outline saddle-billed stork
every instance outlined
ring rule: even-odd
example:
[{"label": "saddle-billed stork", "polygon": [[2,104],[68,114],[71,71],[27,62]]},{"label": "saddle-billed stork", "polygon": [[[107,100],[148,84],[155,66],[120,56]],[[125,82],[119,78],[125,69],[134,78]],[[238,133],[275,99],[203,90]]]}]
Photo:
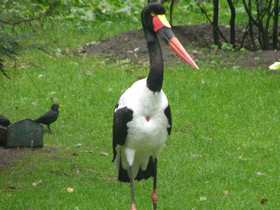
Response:
[{"label": "saddle-billed stork", "polygon": [[157,159],[160,152],[164,146],[167,138],[171,131],[172,126],[171,111],[166,96],[162,90],[163,76],[163,61],[161,49],[157,34],[167,42],[168,44],[182,59],[195,68],[199,69],[195,63],[185,50],[173,33],[165,15],[165,9],[161,4],[153,3],[146,6],[141,13],[141,18],[148,49],[150,60],[150,70],[147,78],[135,82],[132,86],[123,93],[115,107],[113,122],[113,162],[115,161],[116,167],[118,174],[118,180],[124,182],[130,182],[131,190],[131,210],[135,210],[134,189],[134,180],[148,179],[150,177],[154,177],[152,197],[153,206],[156,210],[157,200],[157,193],[156,189],[157,175]]}]

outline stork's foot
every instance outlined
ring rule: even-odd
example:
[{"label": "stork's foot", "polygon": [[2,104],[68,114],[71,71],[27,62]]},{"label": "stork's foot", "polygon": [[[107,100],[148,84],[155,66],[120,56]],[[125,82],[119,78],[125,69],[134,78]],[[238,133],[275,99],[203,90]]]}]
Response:
[{"label": "stork's foot", "polygon": [[135,204],[132,204],[131,206],[131,210],[136,210]]},{"label": "stork's foot", "polygon": [[153,202],[153,209],[156,210],[157,204],[157,193],[156,189],[154,189],[151,197]]}]

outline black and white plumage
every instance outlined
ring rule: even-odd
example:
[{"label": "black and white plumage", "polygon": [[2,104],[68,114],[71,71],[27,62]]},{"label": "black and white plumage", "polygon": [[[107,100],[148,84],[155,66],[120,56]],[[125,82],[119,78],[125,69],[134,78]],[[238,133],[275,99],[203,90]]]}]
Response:
[{"label": "black and white plumage", "polygon": [[118,174],[118,180],[125,182],[130,182],[131,188],[131,209],[135,209],[134,192],[134,188],[133,179],[137,180],[146,179],[150,177],[154,177],[154,186],[152,196],[154,209],[156,209],[157,201],[156,183],[157,177],[157,159],[171,131],[172,126],[171,111],[166,96],[162,90],[163,76],[163,59],[159,41],[156,33],[158,33],[179,56],[195,68],[199,69],[194,62],[184,49],[171,31],[171,27],[166,19],[164,7],[160,4],[155,3],[149,5],[144,8],[141,15],[142,23],[147,44],[150,60],[150,69],[148,77],[134,83],[130,88],[126,90],[120,98],[114,110],[113,129],[113,161],[115,161],[116,167]]},{"label": "black and white plumage", "polygon": [[[113,141],[114,155],[117,160],[116,162],[118,170],[121,167],[127,170],[129,165],[133,165],[134,178],[137,177],[139,169],[141,169],[137,180],[141,180],[141,178],[148,178],[154,174],[152,172],[145,175],[140,175],[145,171],[151,156],[156,158],[164,145],[168,135],[171,131],[171,119],[170,108],[166,97],[163,91],[155,92],[151,91],[147,86],[147,79],[142,79],[135,83],[121,96],[115,109],[113,127]],[[119,174],[119,180],[124,181],[130,181],[127,172],[123,174]],[[130,155],[130,159],[126,157]]]}]

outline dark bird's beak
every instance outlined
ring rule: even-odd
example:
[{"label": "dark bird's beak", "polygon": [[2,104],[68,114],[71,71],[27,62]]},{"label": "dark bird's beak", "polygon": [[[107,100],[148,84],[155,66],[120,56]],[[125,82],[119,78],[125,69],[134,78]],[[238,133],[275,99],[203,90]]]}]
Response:
[{"label": "dark bird's beak", "polygon": [[161,38],[165,40],[167,43],[177,55],[183,59],[183,60],[196,69],[200,69],[199,68],[190,56],[186,51],[179,41],[175,36],[171,29],[171,27],[167,20],[165,15],[155,15],[154,13],[153,17],[153,21],[154,31],[160,34]]},{"label": "dark bird's beak", "polygon": [[62,107],[62,105],[59,105],[59,107]]}]

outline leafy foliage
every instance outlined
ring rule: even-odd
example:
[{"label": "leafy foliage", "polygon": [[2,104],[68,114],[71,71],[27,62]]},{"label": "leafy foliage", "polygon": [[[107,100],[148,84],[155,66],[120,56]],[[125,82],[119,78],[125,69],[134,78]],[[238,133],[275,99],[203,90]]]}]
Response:
[{"label": "leafy foliage", "polygon": [[[2,0],[0,3],[0,21],[1,37],[2,41],[0,59],[0,67],[2,74],[4,71],[4,61],[7,56],[11,58],[19,52],[19,45],[23,50],[28,42],[21,42],[26,39],[26,35],[29,39],[36,35],[32,32],[40,30],[58,45],[54,38],[47,34],[48,30],[44,28],[45,24],[49,20],[53,21],[60,20],[74,29],[83,30],[86,28],[90,28],[95,24],[101,21],[121,20],[125,17],[129,17],[131,23],[139,22],[141,9],[147,4],[147,0],[140,0],[136,1],[126,0],[26,0],[16,1]],[[244,1],[229,0],[226,2],[232,2],[236,13],[236,20],[232,17],[231,24],[231,32],[234,32],[234,22],[248,24],[249,18],[242,2],[252,2],[251,14],[252,18],[261,21],[254,25],[261,25],[258,39],[261,47],[267,50],[270,36],[269,17],[274,16],[273,43],[273,48],[277,50],[277,43],[278,39],[277,34],[278,6],[279,0],[273,0],[259,1],[255,0]],[[228,23],[231,16],[229,12],[229,5],[224,1],[192,0],[186,0],[176,4],[175,13],[185,14],[193,18],[182,18],[181,24],[190,24],[189,19],[199,19],[198,23],[208,20],[213,23],[213,17],[216,17],[214,32],[220,32],[215,36],[220,36],[224,42],[228,43],[227,38],[219,31],[217,15],[213,9],[213,2],[219,3],[219,23]],[[244,31],[244,39],[249,33],[254,46],[254,39],[251,28],[249,27],[248,31]],[[236,49],[234,33],[231,35],[230,42],[234,49]],[[223,43],[216,39],[216,45],[221,47]],[[205,18],[201,17],[199,10],[203,11]],[[170,3],[165,2],[163,6],[169,7]],[[266,10],[269,15],[263,15]],[[31,46],[36,47],[37,46],[32,44],[28,48],[28,50]],[[262,18],[258,18],[258,15],[262,15]],[[242,48],[242,40],[239,47]],[[256,12],[260,9],[260,13]],[[274,6],[272,11],[272,4]]]},{"label": "leafy foliage", "polygon": [[[271,48],[269,38],[273,36],[273,49],[277,49],[278,37],[277,38],[278,30],[279,2],[279,0],[267,0],[263,1],[255,0],[245,0],[239,1],[227,0],[228,5],[224,5],[225,3],[221,1],[215,0],[211,1],[205,0],[201,0],[196,2],[201,11],[206,17],[211,24],[213,29],[213,35],[214,43],[220,47],[222,44],[219,40],[220,36],[224,42],[228,42],[226,38],[220,30],[218,24],[218,20],[222,15],[219,8],[223,8],[225,11],[230,10],[230,43],[236,50],[235,40],[236,42],[235,31],[235,21],[239,18],[245,14],[244,23],[248,25],[244,35],[243,39],[249,34],[253,46],[253,50],[258,50],[257,49],[253,32],[253,25],[257,28],[258,32],[256,36],[260,47],[263,50],[267,50]],[[273,18],[273,28],[271,31],[270,23]],[[242,48],[243,40],[242,40],[239,48]]]},{"label": "leafy foliage", "polygon": [[2,58],[5,56],[11,58],[15,58],[16,54],[20,47],[17,38],[14,38],[16,37],[12,35],[8,35],[2,32],[0,32],[0,72],[4,74],[7,78],[8,76],[4,69],[4,61]]},{"label": "leafy foliage", "polygon": [[[26,36],[32,37],[32,32],[38,29],[38,24],[45,34],[48,31],[43,28],[44,22],[48,19],[52,20],[57,19],[69,21],[73,27],[77,27],[77,29],[83,29],[84,26],[91,27],[92,23],[102,20],[111,20],[115,16],[131,16],[131,22],[137,22],[140,18],[139,13],[145,4],[147,3],[146,0],[135,1],[123,0],[118,1],[116,0],[69,0],[30,0],[14,1],[4,0],[0,2],[0,26],[3,32],[1,33],[0,68],[2,73],[6,74],[4,70],[4,57],[7,56],[12,59],[17,53],[18,55],[19,46],[24,44],[19,42],[26,34],[26,28],[29,28],[29,34]],[[37,21],[36,29],[31,27],[33,21]]]}]

